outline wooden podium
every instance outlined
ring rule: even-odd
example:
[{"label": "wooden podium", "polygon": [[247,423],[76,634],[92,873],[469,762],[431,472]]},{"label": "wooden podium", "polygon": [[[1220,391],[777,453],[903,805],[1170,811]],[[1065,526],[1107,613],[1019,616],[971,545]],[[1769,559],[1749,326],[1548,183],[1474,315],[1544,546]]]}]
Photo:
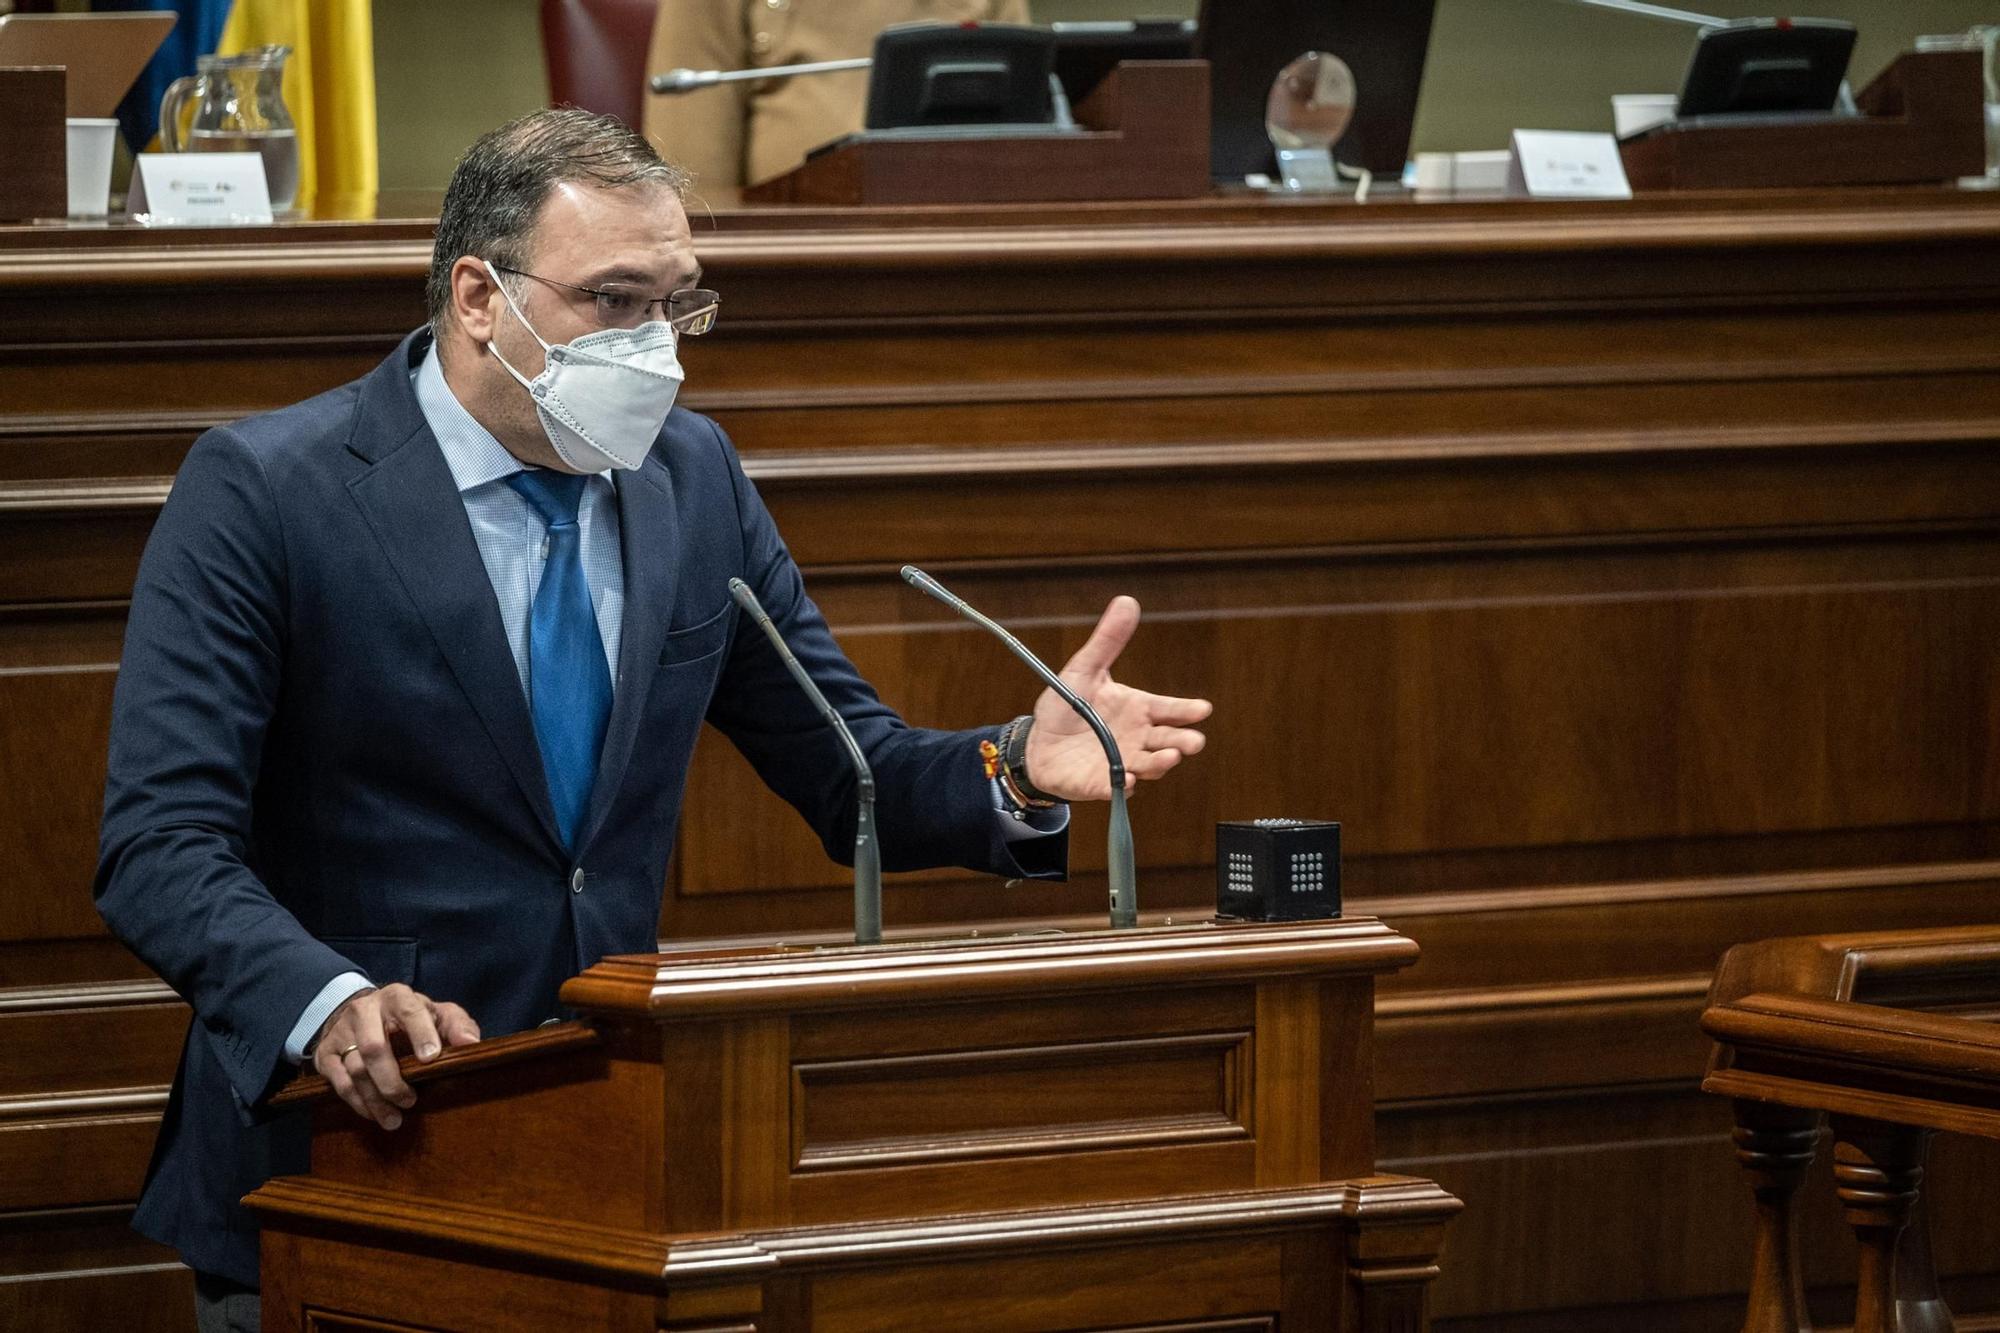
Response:
[{"label": "wooden podium", "polygon": [[1414,962],[1417,945],[1372,918],[1281,925],[1213,923],[857,947],[715,950],[607,959],[566,985],[561,999],[582,1018],[405,1065],[420,1101],[396,1134],[363,1123],[311,1078],[280,1098],[312,1104],[312,1172],[273,1180],[246,1200],[262,1219],[266,1330],[569,1328],[726,1333],[820,1330],[1420,1329],[1445,1226],[1461,1204],[1430,1181],[1374,1172],[1372,1039],[1374,977]]},{"label": "wooden podium", "polygon": [[1082,201],[1197,198],[1210,193],[1209,74],[1207,61],[1121,61],[1075,111],[1080,130],[1060,135],[982,137],[861,133],[815,152],[798,169],[743,190],[742,200],[756,205],[891,206],[1009,202],[1057,203]]}]

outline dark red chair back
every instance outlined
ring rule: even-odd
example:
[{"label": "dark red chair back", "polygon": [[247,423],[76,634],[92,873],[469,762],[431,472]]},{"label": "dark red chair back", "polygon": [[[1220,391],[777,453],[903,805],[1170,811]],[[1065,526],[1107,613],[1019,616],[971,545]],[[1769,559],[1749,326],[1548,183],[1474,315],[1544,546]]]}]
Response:
[{"label": "dark red chair back", "polygon": [[541,0],[540,13],[552,104],[570,104],[617,117],[635,129],[642,128],[645,64],[659,0]]}]

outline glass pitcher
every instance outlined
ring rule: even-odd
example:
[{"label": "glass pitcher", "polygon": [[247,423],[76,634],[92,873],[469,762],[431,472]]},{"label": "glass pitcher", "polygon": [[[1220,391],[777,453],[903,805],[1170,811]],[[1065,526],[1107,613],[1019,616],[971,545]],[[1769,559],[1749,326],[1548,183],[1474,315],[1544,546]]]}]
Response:
[{"label": "glass pitcher", "polygon": [[[160,114],[162,142],[168,152],[199,151],[257,152],[262,156],[272,210],[288,210],[295,202],[299,181],[299,154],[295,125],[282,96],[283,72],[291,47],[271,44],[230,56],[209,55],[198,58],[198,74],[173,81],[163,97]],[[198,99],[185,141],[181,129],[182,110],[190,98]]]}]

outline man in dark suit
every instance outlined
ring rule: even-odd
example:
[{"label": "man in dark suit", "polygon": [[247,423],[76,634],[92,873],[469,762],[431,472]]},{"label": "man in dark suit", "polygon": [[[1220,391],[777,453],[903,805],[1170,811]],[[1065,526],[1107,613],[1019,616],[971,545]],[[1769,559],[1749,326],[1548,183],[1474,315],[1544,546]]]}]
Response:
[{"label": "man in dark suit", "polygon": [[[704,719],[726,735],[839,855],[853,844],[854,780],[834,737],[726,592],[733,576],[749,583],[865,749],[878,780],[882,861],[889,869],[954,864],[1010,875],[1060,875],[1065,857],[1063,802],[1109,795],[1096,741],[1051,695],[1009,727],[951,734],[907,727],[842,656],[729,443],[712,421],[673,407],[679,340],[713,320],[679,194],[686,180],[622,124],[558,109],[503,126],[470,149],[447,191],[429,286],[431,320],[365,378],[285,410],[208,432],[192,448],[150,541],[136,583],[114,713],[96,900],[109,926],[193,1006],[194,1018],[135,1225],[194,1267],[205,1327],[255,1320],[256,1226],[238,1200],[272,1174],[304,1169],[303,1126],[259,1108],[305,1062],[358,1111],[392,1131],[415,1100],[396,1059],[534,1026],[556,1014],[560,983],[607,954],[651,950],[690,751]],[[1137,622],[1137,605],[1119,598],[1064,673],[1114,727],[1132,775],[1154,778],[1200,747],[1207,703],[1151,695],[1114,683],[1108,671]],[[1006,739],[1011,762],[986,772],[981,743]]]}]

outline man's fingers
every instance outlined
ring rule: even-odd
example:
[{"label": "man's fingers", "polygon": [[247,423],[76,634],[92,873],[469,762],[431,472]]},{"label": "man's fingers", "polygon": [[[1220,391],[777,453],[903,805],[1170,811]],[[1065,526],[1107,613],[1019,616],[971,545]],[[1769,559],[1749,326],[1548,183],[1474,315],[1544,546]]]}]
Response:
[{"label": "man's fingers", "polygon": [[1102,673],[1108,672],[1136,630],[1140,619],[1140,606],[1131,596],[1119,595],[1109,604],[1086,643],[1067,662],[1060,673],[1066,681],[1088,680]]},{"label": "man's fingers", "polygon": [[315,1043],[311,1064],[349,1107],[390,1130],[401,1127],[403,1111],[416,1103],[416,1096],[399,1070],[395,1034],[403,1033],[421,1059],[434,1059],[444,1045],[465,1045],[480,1040],[479,1026],[459,1004],[438,1003],[400,983],[382,989],[359,992],[336,1011]]},{"label": "man's fingers", "polygon": [[350,1056],[358,1062],[358,1044],[353,1034],[352,1016],[357,996],[339,1009],[322,1033],[312,1055],[313,1066],[327,1081],[336,1093],[357,1115],[370,1119],[379,1119],[376,1108],[380,1104],[378,1096],[371,1104],[372,1084],[366,1092],[357,1084],[348,1066]]},{"label": "man's fingers", "polygon": [[471,1044],[480,1040],[481,1034],[478,1025],[462,1007],[454,1003],[446,1002],[435,1005],[436,1028],[449,1046],[459,1046]]},{"label": "man's fingers", "polygon": [[373,1080],[372,1073],[363,1062],[360,1052],[356,1051],[343,1060],[343,1071],[349,1075],[363,1114],[372,1119],[384,1129],[393,1130],[400,1127],[402,1116],[400,1108],[390,1103]]},{"label": "man's fingers", "polygon": [[384,1100],[367,1073],[356,1049],[344,1057],[330,1055],[317,1060],[316,1064],[340,1097],[355,1113],[388,1129],[395,1129],[401,1122],[400,1112]]},{"label": "man's fingers", "polygon": [[1185,727],[1200,723],[1213,714],[1213,705],[1209,700],[1197,698],[1183,698],[1170,696],[1148,695],[1146,699],[1147,715],[1157,724]]},{"label": "man's fingers", "polygon": [[421,1059],[428,1061],[438,1055],[441,1045],[435,1021],[436,1006],[426,997],[413,991],[396,989],[385,1002],[388,1019],[405,1034],[414,1053]]},{"label": "man's fingers", "polygon": [[[352,1015],[358,1048],[349,1058],[349,1073],[355,1073],[354,1062],[357,1058],[365,1070],[365,1076],[385,1099],[403,1108],[414,1104],[414,1095],[399,1073],[397,1057],[384,1024],[384,1009],[394,1003],[409,992],[407,987],[393,986],[357,1005]],[[385,1128],[394,1128],[385,1121]]]},{"label": "man's fingers", "polygon": [[329,1054],[315,1058],[315,1066],[345,1104],[358,1115],[373,1120],[374,1114],[339,1060]]},{"label": "man's fingers", "polygon": [[1176,750],[1183,756],[1199,753],[1205,746],[1206,738],[1203,732],[1177,727],[1155,726],[1149,729],[1144,738],[1144,750],[1157,751]]}]

